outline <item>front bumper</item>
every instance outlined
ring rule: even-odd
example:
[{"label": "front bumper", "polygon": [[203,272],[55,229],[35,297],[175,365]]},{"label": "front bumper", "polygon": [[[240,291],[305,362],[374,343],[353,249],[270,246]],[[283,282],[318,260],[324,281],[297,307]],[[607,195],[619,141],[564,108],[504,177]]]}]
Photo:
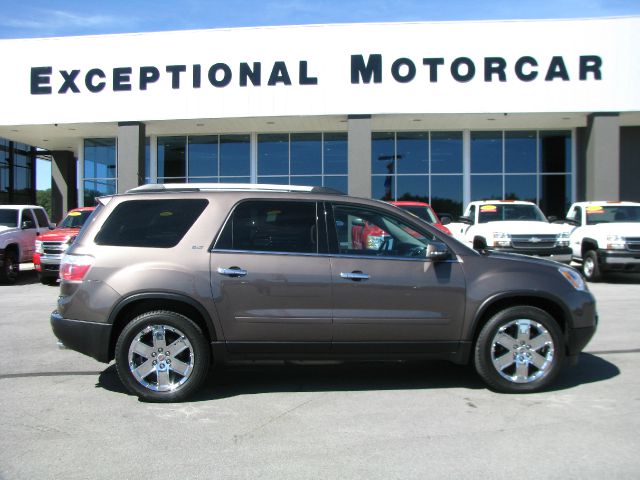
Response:
[{"label": "front bumper", "polygon": [[570,263],[572,258],[572,252],[571,248],[567,246],[568,247],[538,248],[525,248],[503,247],[495,247],[490,249],[497,252],[508,253],[514,253],[531,256],[547,258],[553,260],[564,263]]},{"label": "front bumper", "polygon": [[619,271],[640,272],[640,252],[620,250],[598,250],[598,257],[601,270],[614,271]]},{"label": "front bumper", "polygon": [[107,363],[111,360],[110,355],[110,342],[112,325],[108,324],[68,319],[63,318],[57,311],[51,312],[50,321],[54,335],[60,340],[65,347],[79,352],[92,357],[101,362]]}]

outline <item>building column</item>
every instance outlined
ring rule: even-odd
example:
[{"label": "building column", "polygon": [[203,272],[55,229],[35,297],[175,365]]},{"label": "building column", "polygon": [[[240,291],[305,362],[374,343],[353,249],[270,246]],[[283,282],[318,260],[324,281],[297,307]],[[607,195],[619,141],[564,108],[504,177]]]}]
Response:
[{"label": "building column", "polygon": [[348,195],[371,198],[371,115],[348,115]]},{"label": "building column", "polygon": [[145,180],[145,125],[140,122],[120,122],[118,126],[117,149],[116,161],[117,163],[117,193],[123,193],[130,189],[138,186],[144,184]]},{"label": "building column", "polygon": [[60,222],[66,213],[71,209],[77,207],[77,201],[78,197],[77,190],[76,159],[72,151],[52,151],[51,173],[52,177],[51,187],[52,191],[51,207],[52,215],[51,221],[56,223]]},{"label": "building column", "polygon": [[586,183],[585,200],[611,200],[615,201],[620,199],[620,122],[618,113],[595,113],[588,116],[586,139],[586,166],[585,171]]}]

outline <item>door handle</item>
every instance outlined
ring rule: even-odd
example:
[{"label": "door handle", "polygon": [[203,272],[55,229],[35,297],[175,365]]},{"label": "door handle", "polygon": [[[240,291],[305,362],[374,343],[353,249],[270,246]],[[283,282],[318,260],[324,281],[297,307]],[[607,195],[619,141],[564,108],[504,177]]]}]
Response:
[{"label": "door handle", "polygon": [[353,271],[355,272],[345,273],[344,272],[340,273],[340,277],[344,279],[349,279],[355,281],[360,281],[367,280],[371,277],[369,275],[360,271]]},{"label": "door handle", "polygon": [[222,275],[225,275],[231,277],[239,277],[246,276],[247,274],[247,270],[242,269],[238,267],[232,267],[228,268],[218,267],[217,272]]}]

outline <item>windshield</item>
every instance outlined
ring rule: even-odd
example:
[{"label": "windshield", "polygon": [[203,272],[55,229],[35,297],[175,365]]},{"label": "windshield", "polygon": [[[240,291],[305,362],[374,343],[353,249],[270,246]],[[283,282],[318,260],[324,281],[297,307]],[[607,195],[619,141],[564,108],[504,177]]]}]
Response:
[{"label": "windshield", "polygon": [[81,228],[82,226],[89,217],[92,211],[72,211],[66,216],[58,226],[58,228]]},{"label": "windshield", "polygon": [[401,205],[400,208],[413,214],[424,221],[431,224],[439,222],[430,208],[426,206],[417,206]]},{"label": "windshield", "polygon": [[516,204],[486,204],[479,207],[478,223],[486,223],[496,221],[541,221],[546,222],[547,220],[544,215],[536,205]]},{"label": "windshield", "polygon": [[10,227],[13,228],[17,227],[18,223],[18,211],[14,209],[2,209],[0,212],[0,226]]},{"label": "windshield", "polygon": [[640,222],[640,206],[629,206],[614,205],[610,206],[590,206],[586,208],[587,220],[587,225],[593,225],[603,223]]}]

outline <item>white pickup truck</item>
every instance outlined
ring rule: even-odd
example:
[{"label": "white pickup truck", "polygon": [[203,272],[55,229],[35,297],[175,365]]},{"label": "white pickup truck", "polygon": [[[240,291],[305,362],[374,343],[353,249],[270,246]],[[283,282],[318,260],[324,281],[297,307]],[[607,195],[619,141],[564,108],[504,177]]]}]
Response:
[{"label": "white pickup truck", "polygon": [[573,228],[566,224],[551,224],[536,204],[524,201],[491,200],[489,201],[476,201],[469,203],[463,216],[459,218],[458,222],[446,224],[454,237],[475,249],[482,250],[490,250],[544,257],[565,263],[571,263],[571,250],[569,246],[569,232]]},{"label": "white pickup truck", "polygon": [[42,207],[33,205],[0,205],[0,283],[15,283],[19,270],[19,263],[32,262],[36,237],[49,230],[53,227],[46,212]]},{"label": "white pickup truck", "polygon": [[568,212],[566,222],[576,228],[571,232],[570,241],[573,260],[582,264],[583,273],[586,279],[592,281],[599,281],[606,272],[640,272],[640,203],[628,202],[592,201],[573,203]]}]

